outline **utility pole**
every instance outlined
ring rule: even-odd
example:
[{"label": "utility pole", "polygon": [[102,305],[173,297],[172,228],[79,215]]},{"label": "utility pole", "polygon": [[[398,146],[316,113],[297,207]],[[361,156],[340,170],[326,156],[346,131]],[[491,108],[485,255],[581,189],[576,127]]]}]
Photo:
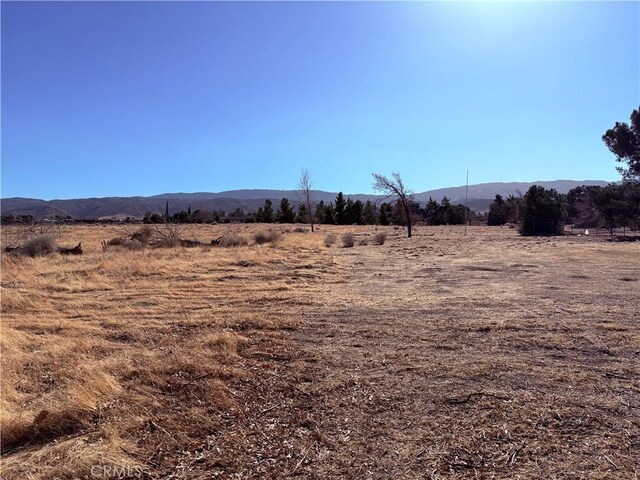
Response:
[{"label": "utility pole", "polygon": [[465,199],[465,223],[464,234],[466,237],[467,233],[468,213],[468,184],[469,172],[467,169],[466,178]]}]

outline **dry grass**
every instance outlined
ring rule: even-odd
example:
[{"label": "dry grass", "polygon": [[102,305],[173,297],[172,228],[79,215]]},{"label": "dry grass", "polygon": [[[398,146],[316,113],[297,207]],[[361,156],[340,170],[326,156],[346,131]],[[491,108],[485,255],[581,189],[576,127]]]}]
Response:
[{"label": "dry grass", "polygon": [[[60,241],[84,244],[84,256],[28,258],[2,254],[1,394],[2,478],[90,478],[96,464],[143,469],[152,478],[260,477],[427,478],[637,478],[640,441],[637,358],[640,341],[637,321],[640,249],[637,243],[611,243],[589,238],[522,239],[510,229],[470,228],[466,238],[460,228],[420,228],[412,240],[390,227],[385,245],[344,249],[323,249],[325,235],[347,234],[346,228],[321,226],[316,233],[284,236],[278,244],[227,249],[207,248],[101,251],[100,240],[126,236],[120,227],[64,228]],[[198,226],[192,235],[203,243],[231,233],[251,238],[263,226]],[[372,235],[372,228],[358,227],[358,235]]]}]

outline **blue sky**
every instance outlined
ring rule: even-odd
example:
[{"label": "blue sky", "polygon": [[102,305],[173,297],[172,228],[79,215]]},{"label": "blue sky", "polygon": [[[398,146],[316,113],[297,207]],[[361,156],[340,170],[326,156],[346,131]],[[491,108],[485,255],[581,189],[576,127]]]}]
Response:
[{"label": "blue sky", "polygon": [[440,3],[379,3],[67,2],[2,2],[2,197],[67,198],[224,190],[239,188],[294,188],[299,170],[308,167],[318,189],[354,193],[371,191],[371,173],[399,171],[414,191],[464,184],[466,169],[470,169],[470,183],[564,179],[618,179],[614,159],[601,142],[601,135],[617,121],[626,121],[640,102],[640,2]]}]

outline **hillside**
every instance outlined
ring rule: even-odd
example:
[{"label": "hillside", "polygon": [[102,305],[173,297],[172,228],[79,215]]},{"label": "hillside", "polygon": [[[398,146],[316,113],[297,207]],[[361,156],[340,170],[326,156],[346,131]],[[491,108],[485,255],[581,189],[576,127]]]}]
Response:
[{"label": "hillside", "polygon": [[[16,197],[2,199],[0,205],[1,215],[30,214],[40,217],[56,215],[64,216],[68,215],[74,218],[93,218],[123,216],[142,217],[146,212],[157,213],[164,212],[168,200],[170,214],[191,207],[192,211],[202,209],[232,211],[239,208],[249,212],[256,211],[267,199],[271,199],[276,207],[281,198],[286,197],[296,204],[300,193],[294,190],[244,189],[219,192],[177,193],[168,193],[147,197],[112,197],[58,200],[45,200]],[[478,211],[485,211],[497,193],[504,196],[524,194],[531,185],[536,184],[565,193],[578,185],[607,185],[607,181],[591,180],[580,181],[570,180],[556,180],[554,181],[494,183],[469,185],[468,204],[471,209]],[[465,203],[465,186],[457,186],[415,193],[415,200],[423,204],[431,197],[439,201],[446,195],[454,203]],[[334,200],[338,193],[316,190],[313,196],[315,201],[329,202]],[[344,194],[353,199],[381,201],[385,198],[381,195],[363,194]]]}]

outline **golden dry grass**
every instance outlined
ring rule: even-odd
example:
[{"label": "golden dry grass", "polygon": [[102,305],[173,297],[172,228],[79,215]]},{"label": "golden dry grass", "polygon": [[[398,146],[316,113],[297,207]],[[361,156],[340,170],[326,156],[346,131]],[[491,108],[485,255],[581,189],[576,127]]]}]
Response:
[{"label": "golden dry grass", "polygon": [[[637,243],[619,244],[581,237],[521,238],[511,229],[473,227],[465,238],[460,228],[419,227],[412,240],[393,227],[378,228],[389,235],[384,245],[373,245],[374,227],[320,227],[315,234],[288,232],[279,243],[226,248],[101,249],[100,241],[125,235],[122,227],[85,226],[64,228],[59,244],[83,244],[83,257],[20,258],[2,254],[1,394],[2,478],[95,478],[95,465],[128,466],[150,478],[275,477],[414,478],[470,477],[497,478],[631,478],[638,475],[639,438],[638,397],[640,249]],[[251,240],[264,226],[195,226],[184,235],[205,242],[223,235],[237,234]],[[356,247],[324,246],[325,234],[340,235],[354,231]]]}]

